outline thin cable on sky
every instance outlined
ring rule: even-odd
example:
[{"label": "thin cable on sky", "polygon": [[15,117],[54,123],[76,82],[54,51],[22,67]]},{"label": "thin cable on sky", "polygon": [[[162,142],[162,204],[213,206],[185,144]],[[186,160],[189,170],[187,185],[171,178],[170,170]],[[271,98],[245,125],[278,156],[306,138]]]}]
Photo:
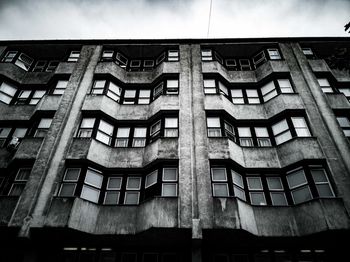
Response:
[{"label": "thin cable on sky", "polygon": [[209,13],[208,26],[207,35],[207,39],[209,36],[210,26],[211,18],[212,4],[212,0],[210,0],[210,8]]}]

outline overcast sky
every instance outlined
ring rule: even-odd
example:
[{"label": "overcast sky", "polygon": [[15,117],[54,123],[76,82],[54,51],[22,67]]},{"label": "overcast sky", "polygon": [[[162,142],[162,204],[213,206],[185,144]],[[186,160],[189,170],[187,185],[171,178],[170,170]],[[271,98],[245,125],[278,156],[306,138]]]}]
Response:
[{"label": "overcast sky", "polygon": [[[210,0],[0,0],[0,39],[82,39],[137,38],[207,38]],[[209,38],[230,38],[292,36],[350,36],[344,29],[344,25],[350,21],[350,0],[212,0],[212,8]]]}]

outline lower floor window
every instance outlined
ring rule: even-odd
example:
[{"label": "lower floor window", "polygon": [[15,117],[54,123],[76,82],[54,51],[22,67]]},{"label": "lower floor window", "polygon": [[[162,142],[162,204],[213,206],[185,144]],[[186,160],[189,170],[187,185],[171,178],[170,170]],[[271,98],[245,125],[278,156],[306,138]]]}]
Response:
[{"label": "lower floor window", "polygon": [[267,205],[280,206],[293,205],[305,202],[315,198],[324,198],[335,197],[326,169],[323,165],[317,165],[303,164],[296,169],[290,170],[286,169],[261,171],[251,173],[239,172],[227,166],[212,166],[211,171],[212,191],[213,197],[236,197],[253,205]]},{"label": "lower floor window", "polygon": [[3,195],[16,196],[20,196],[22,193],[29,178],[31,172],[31,168],[27,167],[29,168],[19,168],[15,170],[0,170],[1,175],[0,176],[0,194]]},{"label": "lower floor window", "polygon": [[178,169],[174,166],[161,166],[158,168],[150,170],[141,170],[137,173],[125,174],[125,171],[121,172],[115,172],[107,171],[103,172],[89,167],[85,168],[79,167],[70,167],[66,169],[58,192],[58,196],[67,197],[77,196],[81,198],[95,203],[107,205],[137,205],[142,201],[155,196],[170,197],[176,197],[178,194]]}]

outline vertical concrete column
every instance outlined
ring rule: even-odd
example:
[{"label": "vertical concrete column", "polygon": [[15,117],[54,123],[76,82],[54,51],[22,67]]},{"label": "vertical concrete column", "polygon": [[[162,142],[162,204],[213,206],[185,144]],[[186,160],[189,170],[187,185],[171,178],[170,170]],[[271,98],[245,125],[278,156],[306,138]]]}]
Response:
[{"label": "vertical concrete column", "polygon": [[80,112],[85,96],[93,78],[93,74],[99,58],[101,50],[101,46],[83,46],[80,57],[71,76],[64,94],[61,99],[59,107],[54,117],[49,130],[43,142],[32,170],[30,177],[22,194],[19,200],[10,222],[10,226],[21,226],[22,229],[19,235],[28,236],[29,226],[37,226],[41,224],[43,213],[49,204],[53,196],[54,186],[57,179],[57,174],[61,174],[61,170],[64,166],[64,157],[72,140],[74,131],[79,119],[81,112]]},{"label": "vertical concrete column", "polygon": [[342,132],[337,123],[336,119],[332,110],[328,104],[314,74],[309,64],[300,47],[296,42],[289,44],[280,44],[281,49],[290,69],[291,76],[296,88],[303,101],[309,121],[311,130],[313,134],[317,139],[323,151],[337,187],[337,195],[343,198],[348,212],[350,211],[350,160],[350,152]]}]

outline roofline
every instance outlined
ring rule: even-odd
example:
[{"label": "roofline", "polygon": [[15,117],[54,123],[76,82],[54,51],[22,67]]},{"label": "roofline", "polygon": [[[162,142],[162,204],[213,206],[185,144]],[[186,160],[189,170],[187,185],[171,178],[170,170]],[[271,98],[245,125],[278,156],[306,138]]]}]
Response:
[{"label": "roofline", "polygon": [[0,45],[27,44],[78,44],[82,45],[115,44],[197,44],[228,43],[250,43],[293,42],[350,42],[350,37],[282,37],[274,38],[269,38],[198,38],[176,39],[58,39],[36,40],[0,40]]}]

